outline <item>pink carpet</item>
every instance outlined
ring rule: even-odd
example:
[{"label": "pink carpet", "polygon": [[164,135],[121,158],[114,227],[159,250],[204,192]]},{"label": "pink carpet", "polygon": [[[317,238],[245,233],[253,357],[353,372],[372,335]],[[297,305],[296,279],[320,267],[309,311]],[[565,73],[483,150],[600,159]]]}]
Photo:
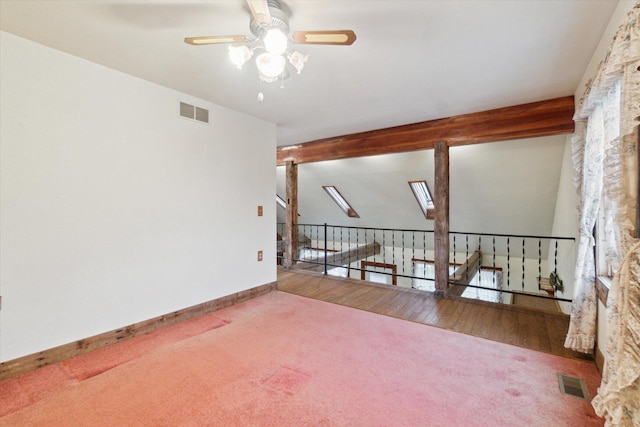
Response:
[{"label": "pink carpet", "polygon": [[0,382],[0,425],[5,426],[252,426],[603,426],[588,402],[559,392],[557,372],[584,378],[592,397],[601,378],[592,363],[549,355],[276,291],[229,308],[11,379]]}]

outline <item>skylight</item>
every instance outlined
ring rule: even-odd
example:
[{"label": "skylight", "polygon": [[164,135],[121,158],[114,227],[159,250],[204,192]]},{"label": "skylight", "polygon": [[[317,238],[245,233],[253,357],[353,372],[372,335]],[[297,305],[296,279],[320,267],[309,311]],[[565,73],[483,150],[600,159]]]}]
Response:
[{"label": "skylight", "polygon": [[433,219],[433,211],[435,207],[431,195],[427,186],[426,181],[423,180],[419,181],[410,181],[408,182],[424,215],[428,219]]},{"label": "skylight", "polygon": [[349,204],[342,196],[336,188],[335,186],[323,186],[323,188],[340,208],[344,213],[350,217],[355,218],[359,218],[359,215],[355,211]]}]

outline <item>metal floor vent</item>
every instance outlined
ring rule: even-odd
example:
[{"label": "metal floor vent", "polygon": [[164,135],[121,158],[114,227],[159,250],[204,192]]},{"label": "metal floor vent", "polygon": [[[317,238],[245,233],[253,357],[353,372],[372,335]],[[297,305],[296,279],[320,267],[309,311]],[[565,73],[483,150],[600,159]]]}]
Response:
[{"label": "metal floor vent", "polygon": [[577,397],[585,400],[589,400],[588,392],[587,391],[583,379],[565,374],[558,373],[558,379],[560,387],[561,392],[565,394]]},{"label": "metal floor vent", "polygon": [[198,121],[205,123],[209,123],[209,110],[195,106],[183,102],[179,102],[179,112],[180,116],[186,118]]}]

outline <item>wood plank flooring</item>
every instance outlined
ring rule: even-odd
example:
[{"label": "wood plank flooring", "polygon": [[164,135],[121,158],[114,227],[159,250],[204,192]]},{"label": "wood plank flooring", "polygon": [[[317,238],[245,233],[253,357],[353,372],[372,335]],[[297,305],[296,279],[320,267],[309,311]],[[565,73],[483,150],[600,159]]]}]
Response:
[{"label": "wood plank flooring", "polygon": [[400,288],[352,279],[338,278],[315,273],[278,268],[278,279],[277,288],[282,291],[380,314],[443,328],[449,330],[565,357],[581,359],[592,359],[591,357],[565,348],[563,344],[569,321],[569,316],[558,312],[539,310],[517,306],[496,304],[460,298],[435,298],[432,293],[405,288]]},{"label": "wood plank flooring", "polygon": [[511,304],[518,305],[540,310],[545,310],[549,311],[562,312],[560,306],[556,300],[532,297],[533,296],[513,294]]}]

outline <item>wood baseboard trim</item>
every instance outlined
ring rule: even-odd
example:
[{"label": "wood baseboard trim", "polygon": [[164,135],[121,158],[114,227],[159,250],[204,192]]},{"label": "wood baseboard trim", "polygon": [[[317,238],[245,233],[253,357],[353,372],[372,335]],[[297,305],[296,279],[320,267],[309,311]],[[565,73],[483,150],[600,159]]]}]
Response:
[{"label": "wood baseboard trim", "polygon": [[595,349],[595,363],[597,368],[601,374],[603,374],[604,366],[605,359],[603,354],[598,346],[596,346]]},{"label": "wood baseboard trim", "polygon": [[22,357],[0,363],[0,381],[49,365],[57,363],[78,355],[85,353],[131,338],[148,333],[163,327],[168,326],[206,314],[249,300],[276,290],[277,282],[272,282],[179,310],[100,334]]}]

